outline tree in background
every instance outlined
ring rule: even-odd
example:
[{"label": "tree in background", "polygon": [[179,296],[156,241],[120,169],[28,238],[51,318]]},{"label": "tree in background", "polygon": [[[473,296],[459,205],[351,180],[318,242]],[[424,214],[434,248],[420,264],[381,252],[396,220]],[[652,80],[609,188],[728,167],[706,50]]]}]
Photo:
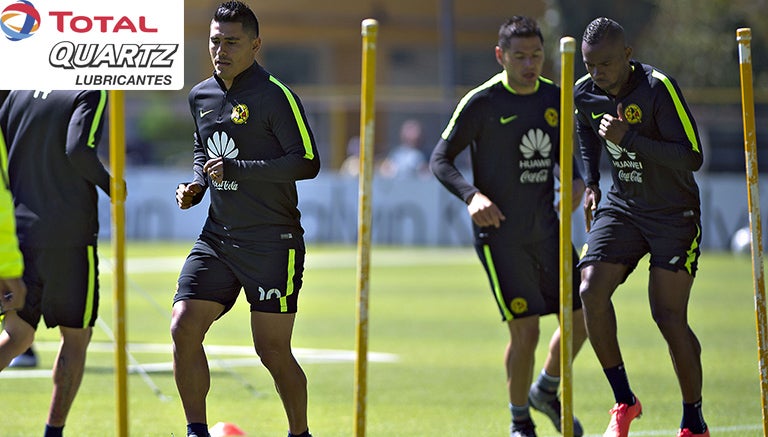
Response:
[{"label": "tree in background", "polygon": [[[752,27],[753,47],[752,56],[755,88],[768,86],[768,14],[764,13],[768,5],[768,0],[646,0],[606,2],[602,0],[584,0],[577,2],[560,0],[559,5],[563,18],[563,33],[580,39],[584,26],[596,17],[603,16],[615,19],[624,26],[637,59],[656,65],[675,76],[682,87],[739,87],[739,76],[736,31],[738,27]],[[577,75],[585,74],[584,67],[577,64]]]}]

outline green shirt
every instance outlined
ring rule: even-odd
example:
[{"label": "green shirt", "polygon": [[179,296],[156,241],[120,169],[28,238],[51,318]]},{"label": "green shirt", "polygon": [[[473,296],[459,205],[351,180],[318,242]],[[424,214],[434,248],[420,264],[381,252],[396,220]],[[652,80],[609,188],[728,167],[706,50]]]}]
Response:
[{"label": "green shirt", "polygon": [[0,173],[2,176],[2,183],[0,183],[0,278],[12,278],[21,277],[23,270],[23,259],[18,246],[15,223],[13,199],[9,188],[7,170],[7,151],[2,131],[0,131]]}]

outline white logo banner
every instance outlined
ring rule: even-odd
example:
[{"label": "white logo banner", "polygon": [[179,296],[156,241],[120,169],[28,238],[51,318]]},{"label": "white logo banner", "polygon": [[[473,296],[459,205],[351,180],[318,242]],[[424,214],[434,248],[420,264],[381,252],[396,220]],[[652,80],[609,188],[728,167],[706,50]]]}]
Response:
[{"label": "white logo banner", "polygon": [[0,71],[0,89],[63,89],[178,90],[183,87],[184,0],[134,0],[122,2],[87,0],[0,0],[0,51],[3,67]]}]

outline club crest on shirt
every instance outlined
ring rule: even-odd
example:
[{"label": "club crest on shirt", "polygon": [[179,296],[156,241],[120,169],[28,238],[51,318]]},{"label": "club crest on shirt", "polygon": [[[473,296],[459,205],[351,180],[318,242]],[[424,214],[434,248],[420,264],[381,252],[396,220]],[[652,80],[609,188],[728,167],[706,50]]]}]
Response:
[{"label": "club crest on shirt", "polygon": [[249,111],[248,107],[244,104],[239,104],[234,106],[232,110],[230,118],[236,124],[244,124],[247,122],[249,115]]},{"label": "club crest on shirt", "polygon": [[640,108],[637,104],[631,104],[624,109],[624,119],[630,124],[636,124],[642,122],[642,112]]},{"label": "club crest on shirt", "polygon": [[559,117],[558,112],[555,108],[547,108],[544,113],[544,117],[546,121],[551,127],[555,127],[558,126],[559,121]]}]

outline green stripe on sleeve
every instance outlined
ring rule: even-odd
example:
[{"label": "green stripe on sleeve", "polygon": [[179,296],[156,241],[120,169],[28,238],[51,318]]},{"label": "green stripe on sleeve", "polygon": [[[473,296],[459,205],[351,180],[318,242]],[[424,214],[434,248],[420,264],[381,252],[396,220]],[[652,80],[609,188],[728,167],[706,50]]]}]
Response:
[{"label": "green stripe on sleeve", "polygon": [[592,77],[588,74],[586,74],[584,75],[578,79],[575,83],[577,85],[591,78]]},{"label": "green stripe on sleeve", "polygon": [[664,84],[670,95],[674,103],[678,115],[686,133],[686,135],[694,151],[700,152],[699,146],[696,137],[691,121],[682,103],[682,101],[669,78],[662,73],[653,69],[652,76],[659,80]]},{"label": "green stripe on sleeve", "polygon": [[7,158],[7,150],[5,141],[4,136],[2,130],[0,130],[0,174],[2,177],[3,182],[6,188],[9,188],[9,182]]},{"label": "green stripe on sleeve", "polygon": [[96,147],[95,135],[97,130],[105,108],[107,99],[107,92],[104,90],[100,90],[100,96],[99,103],[97,107],[96,113],[90,128],[87,145],[92,148]]},{"label": "green stripe on sleeve", "polygon": [[304,158],[311,160],[314,159],[314,155],[308,129],[301,114],[296,100],[290,90],[277,79],[273,76],[270,76],[270,81],[279,86],[283,91],[291,107],[292,111],[300,132],[305,153]]},{"label": "green stripe on sleeve", "polygon": [[461,99],[454,112],[447,126],[441,136],[446,141],[454,127],[457,118],[470,99],[479,92],[505,79],[506,73],[503,71],[492,77],[484,83],[475,88],[469,92]]}]

